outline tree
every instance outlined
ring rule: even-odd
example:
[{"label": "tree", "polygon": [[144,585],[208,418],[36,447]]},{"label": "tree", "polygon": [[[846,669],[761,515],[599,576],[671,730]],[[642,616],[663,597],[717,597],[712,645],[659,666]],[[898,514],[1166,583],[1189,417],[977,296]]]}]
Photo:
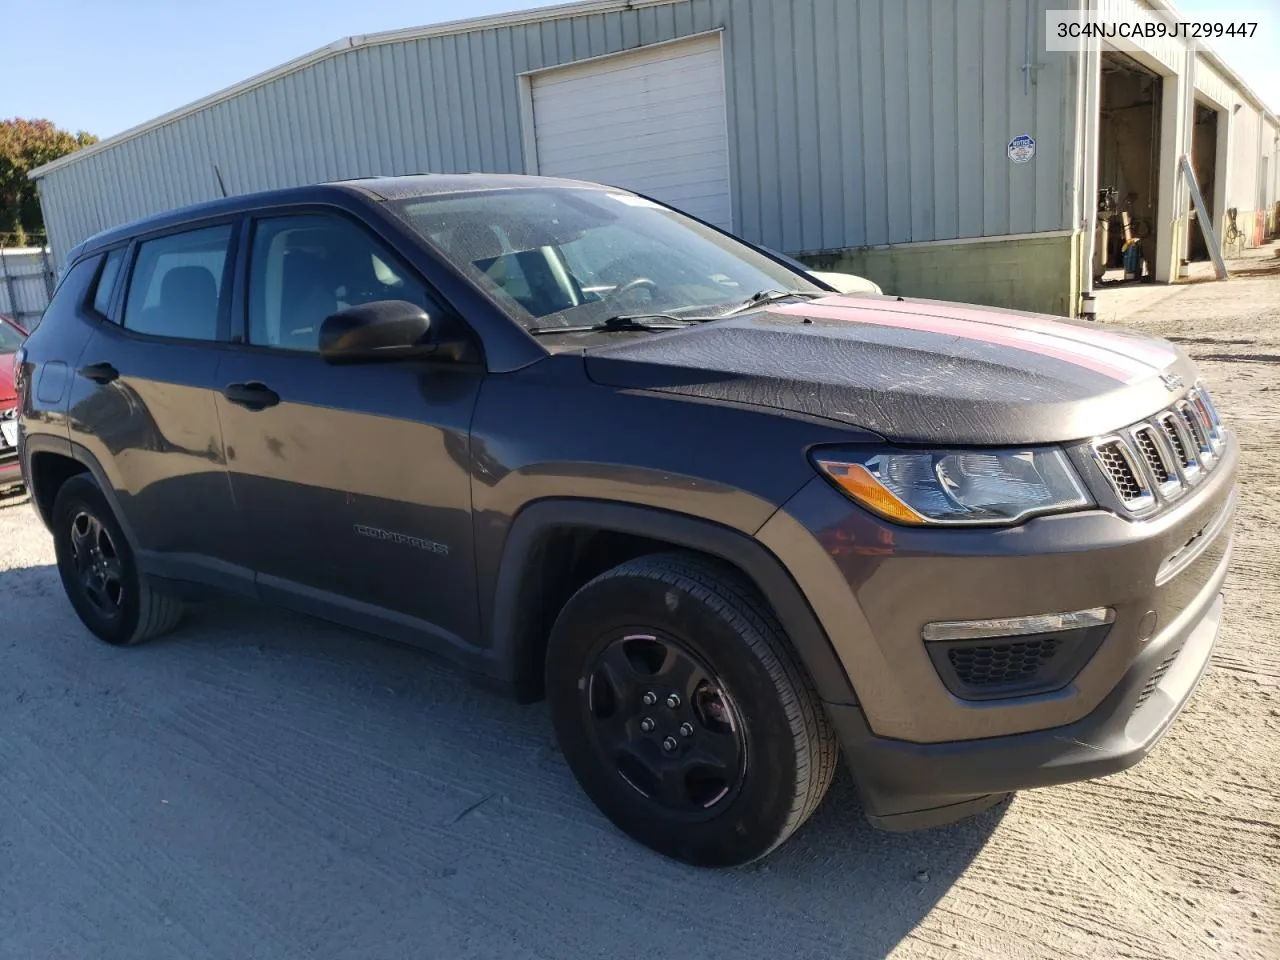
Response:
[{"label": "tree", "polygon": [[23,244],[28,234],[43,234],[44,226],[35,182],[27,178],[29,171],[80,148],[98,142],[97,136],[83,131],[73,133],[57,128],[50,120],[0,119],[0,239]]}]

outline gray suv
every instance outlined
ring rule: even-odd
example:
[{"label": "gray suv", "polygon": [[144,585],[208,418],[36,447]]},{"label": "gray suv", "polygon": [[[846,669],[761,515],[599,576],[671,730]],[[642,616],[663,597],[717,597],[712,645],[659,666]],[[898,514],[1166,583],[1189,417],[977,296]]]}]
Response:
[{"label": "gray suv", "polygon": [[667,855],[705,866],[741,864],[774,850],[816,810],[843,751],[873,824],[894,830],[942,825],[996,804],[1012,791],[1114,773],[1141,760],[1171,724],[1205,670],[1218,630],[1235,500],[1237,447],[1187,356],[1160,339],[1033,315],[898,297],[840,295],[790,262],[644,197],[599,185],[521,177],[435,176],[348,181],[223,200],[112,229],[74,248],[46,318],[16,357],[22,473],[53,539],[66,594],[87,628],[108,644],[134,644],[175,626],[186,602],[226,592],[267,601],[429,650],[526,701],[546,697],[567,763],[600,810],[632,837]]}]

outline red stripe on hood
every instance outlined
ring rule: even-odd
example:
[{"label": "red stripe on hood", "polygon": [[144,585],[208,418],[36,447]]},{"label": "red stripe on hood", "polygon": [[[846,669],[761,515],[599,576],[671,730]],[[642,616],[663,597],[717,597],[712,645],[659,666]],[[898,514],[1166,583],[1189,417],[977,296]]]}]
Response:
[{"label": "red stripe on hood", "polygon": [[1155,371],[1151,366],[1107,350],[1034,330],[1024,330],[1014,326],[940,316],[922,311],[914,315],[905,311],[866,308],[861,304],[838,298],[826,299],[774,308],[774,312],[932,333],[1008,347],[1059,360],[1124,383],[1131,383],[1151,376]]},{"label": "red stripe on hood", "polygon": [[[893,302],[877,306],[880,310],[915,315],[939,316],[1015,329],[1032,330],[1106,350],[1153,367],[1159,372],[1178,360],[1174,349],[1151,338],[1130,337],[1118,332],[1104,329],[1088,328],[1059,322],[1032,314],[1018,314],[1012,315],[963,304],[947,305],[944,313],[940,313],[937,305],[909,301]],[[834,297],[816,301],[820,303],[835,302],[849,303],[849,299]]]}]

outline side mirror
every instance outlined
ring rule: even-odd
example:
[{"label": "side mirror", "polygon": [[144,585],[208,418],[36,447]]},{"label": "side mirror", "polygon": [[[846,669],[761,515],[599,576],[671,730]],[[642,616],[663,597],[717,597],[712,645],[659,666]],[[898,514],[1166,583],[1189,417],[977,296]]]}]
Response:
[{"label": "side mirror", "polygon": [[431,339],[432,321],[430,315],[420,306],[407,301],[387,300],[358,305],[328,317],[321,326],[319,336],[319,350],[322,357],[330,363],[373,363],[425,358],[435,353],[439,347]]}]

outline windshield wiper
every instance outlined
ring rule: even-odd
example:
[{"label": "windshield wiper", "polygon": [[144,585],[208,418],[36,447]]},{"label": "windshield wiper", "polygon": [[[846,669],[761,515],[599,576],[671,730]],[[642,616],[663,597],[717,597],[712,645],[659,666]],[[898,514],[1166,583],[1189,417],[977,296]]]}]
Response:
[{"label": "windshield wiper", "polygon": [[659,313],[647,314],[623,315],[610,317],[599,323],[591,325],[569,326],[550,326],[530,328],[528,332],[533,336],[543,336],[557,334],[597,332],[663,331],[681,329],[691,326],[689,321],[673,314]]},{"label": "windshield wiper", "polygon": [[721,314],[719,318],[729,317],[766,304],[789,298],[801,298],[810,299],[831,296],[831,291],[810,291],[767,289],[758,292],[741,304],[732,308],[728,312]]}]

